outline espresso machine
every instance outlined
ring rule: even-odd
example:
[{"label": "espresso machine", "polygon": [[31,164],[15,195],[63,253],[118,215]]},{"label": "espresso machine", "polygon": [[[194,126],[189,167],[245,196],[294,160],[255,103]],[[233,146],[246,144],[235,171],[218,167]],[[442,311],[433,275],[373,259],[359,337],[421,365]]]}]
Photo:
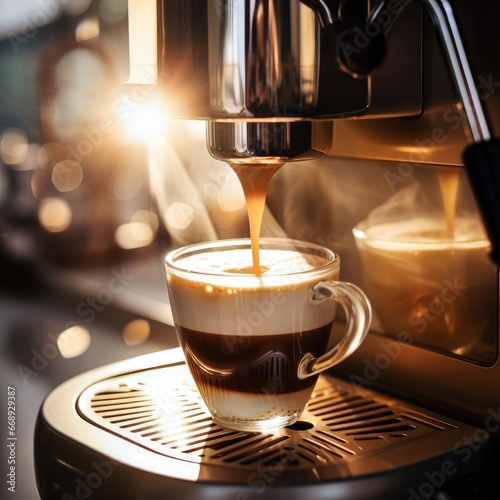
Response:
[{"label": "espresso machine", "polygon": [[[499,147],[495,137],[500,132],[500,78],[498,67],[500,6],[487,1],[409,0],[129,0],[130,68],[129,93],[152,88],[164,97],[166,113],[175,118],[207,121],[207,147],[212,156],[227,163],[285,163],[268,195],[268,203],[285,232],[293,238],[310,239],[339,251],[349,278],[363,286],[367,269],[361,266],[351,230],[397,191],[404,202],[389,211],[402,218],[421,209],[420,198],[402,190],[408,185],[436,193],[438,173],[458,173],[473,223],[487,234],[489,292],[477,302],[488,307],[465,329],[469,316],[454,320],[445,313],[444,304],[463,296],[470,283],[455,270],[441,284],[437,302],[428,302],[412,326],[422,327],[422,335],[378,320],[360,348],[342,364],[320,378],[306,411],[295,425],[268,433],[240,433],[214,425],[193,384],[178,348],[105,366],[69,380],[50,393],[40,410],[35,437],[35,462],[40,498],[207,499],[267,499],[284,497],[318,499],[496,499],[499,490],[500,382],[497,265],[500,261]],[[460,342],[438,336],[451,320],[456,321]],[[374,265],[379,274],[389,274],[382,265]],[[358,208],[369,197],[370,210]],[[395,272],[394,287],[404,278]],[[349,174],[356,180],[343,183]]]}]

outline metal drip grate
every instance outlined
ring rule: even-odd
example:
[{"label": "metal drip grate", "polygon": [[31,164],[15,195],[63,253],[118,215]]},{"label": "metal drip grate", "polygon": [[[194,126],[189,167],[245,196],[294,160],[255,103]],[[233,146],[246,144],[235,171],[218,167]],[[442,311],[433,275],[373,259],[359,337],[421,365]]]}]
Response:
[{"label": "metal drip grate", "polygon": [[78,401],[78,410],[81,416],[93,424],[151,451],[178,460],[242,469],[279,464],[291,470],[315,469],[336,465],[395,448],[406,442],[444,433],[458,428],[452,424],[405,406],[399,402],[365,389],[361,389],[327,375],[321,376],[309,403],[299,422],[287,428],[265,433],[244,433],[225,429],[213,421],[203,403],[184,364],[178,364],[115,377],[93,384],[82,393]]}]

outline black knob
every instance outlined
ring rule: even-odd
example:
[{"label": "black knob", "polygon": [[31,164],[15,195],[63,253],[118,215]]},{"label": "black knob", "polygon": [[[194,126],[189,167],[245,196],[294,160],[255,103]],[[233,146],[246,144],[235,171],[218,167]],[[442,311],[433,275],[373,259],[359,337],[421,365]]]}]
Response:
[{"label": "black knob", "polygon": [[375,69],[381,65],[385,57],[386,51],[386,46],[385,37],[378,25],[372,25],[368,24],[362,28],[358,27],[350,28],[343,31],[335,36],[334,44],[337,61],[341,69],[345,72],[357,78],[363,78],[369,76]]}]

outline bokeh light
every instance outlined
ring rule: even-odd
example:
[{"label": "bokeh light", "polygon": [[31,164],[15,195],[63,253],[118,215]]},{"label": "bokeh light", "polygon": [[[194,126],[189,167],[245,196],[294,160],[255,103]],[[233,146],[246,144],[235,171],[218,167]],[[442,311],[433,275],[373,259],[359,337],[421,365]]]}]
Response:
[{"label": "bokeh light", "polygon": [[159,222],[158,218],[156,214],[147,210],[138,210],[133,216],[131,220],[133,222],[142,222],[148,224],[155,234],[158,230],[159,226]]},{"label": "bokeh light", "polygon": [[28,141],[25,133],[21,130],[14,128],[9,128],[4,131],[0,137],[0,156],[4,163],[10,165],[21,164],[24,160],[28,151]]},{"label": "bokeh light", "polygon": [[97,17],[93,16],[92,17],[88,17],[79,22],[76,28],[75,33],[76,40],[79,42],[82,42],[90,40],[99,36],[100,30],[99,21]]},{"label": "bokeh light", "polygon": [[179,202],[175,202],[166,210],[165,218],[167,225],[173,228],[181,230],[188,228],[194,219],[194,213],[193,208],[189,205],[185,203]]},{"label": "bokeh light", "polygon": [[81,167],[77,162],[70,160],[63,160],[55,165],[52,171],[52,177],[51,175],[52,182],[58,191],[62,192],[66,192],[74,190],[79,187],[83,179],[83,171]]},{"label": "bokeh light", "polygon": [[217,202],[222,211],[227,212],[236,211],[242,209],[245,205],[245,200],[243,190],[239,182],[232,182],[222,186],[222,187],[217,195]]},{"label": "bokeh light", "polygon": [[60,93],[65,90],[70,90],[77,94],[83,91],[92,92],[96,92],[100,88],[105,88],[106,84],[107,75],[102,61],[96,53],[86,48],[76,48],[64,54],[58,62],[55,71],[56,83]]},{"label": "bokeh light", "polygon": [[47,231],[56,233],[57,232],[61,232],[67,229],[70,225],[72,221],[72,211],[68,202],[61,198],[47,198],[41,201],[38,213],[38,218],[40,223]]},{"label": "bokeh light", "polygon": [[143,319],[138,319],[130,322],[126,324],[123,330],[123,336],[125,343],[129,346],[140,345],[147,341],[149,337],[151,332],[151,328],[150,324],[147,320]]},{"label": "bokeh light", "polygon": [[128,223],[122,224],[115,230],[115,241],[121,248],[126,249],[140,248],[141,247],[148,246],[153,240],[155,235],[151,227],[147,223],[141,222],[132,222]]},{"label": "bokeh light", "polygon": [[62,357],[67,358],[72,358],[80,356],[87,351],[91,343],[91,338],[88,329],[79,325],[75,325],[66,329],[59,334],[57,338],[57,345]]},{"label": "bokeh light", "polygon": [[146,210],[138,210],[133,216],[130,222],[122,224],[115,230],[115,240],[118,246],[124,249],[131,249],[144,247],[150,245],[153,241],[158,230],[159,224],[158,217],[153,213]]}]

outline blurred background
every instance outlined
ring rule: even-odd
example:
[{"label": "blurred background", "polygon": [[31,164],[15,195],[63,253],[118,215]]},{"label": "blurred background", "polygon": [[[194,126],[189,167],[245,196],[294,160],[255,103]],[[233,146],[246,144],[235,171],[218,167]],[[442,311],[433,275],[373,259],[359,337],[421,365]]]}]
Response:
[{"label": "blurred background", "polygon": [[[7,394],[9,387],[16,389],[16,493],[22,500],[39,499],[35,483],[32,454],[34,425],[43,399],[55,387],[76,374],[115,361],[177,346],[166,295],[163,259],[169,247],[198,240],[246,234],[247,222],[241,189],[229,167],[210,158],[205,148],[204,123],[167,122],[155,91],[148,81],[128,91],[122,84],[128,79],[128,43],[127,0],[26,0],[15,2],[0,0],[0,36],[0,371],[2,386],[0,423],[5,440],[7,436]],[[7,457],[4,445],[1,463],[2,474],[7,472]]]}]

